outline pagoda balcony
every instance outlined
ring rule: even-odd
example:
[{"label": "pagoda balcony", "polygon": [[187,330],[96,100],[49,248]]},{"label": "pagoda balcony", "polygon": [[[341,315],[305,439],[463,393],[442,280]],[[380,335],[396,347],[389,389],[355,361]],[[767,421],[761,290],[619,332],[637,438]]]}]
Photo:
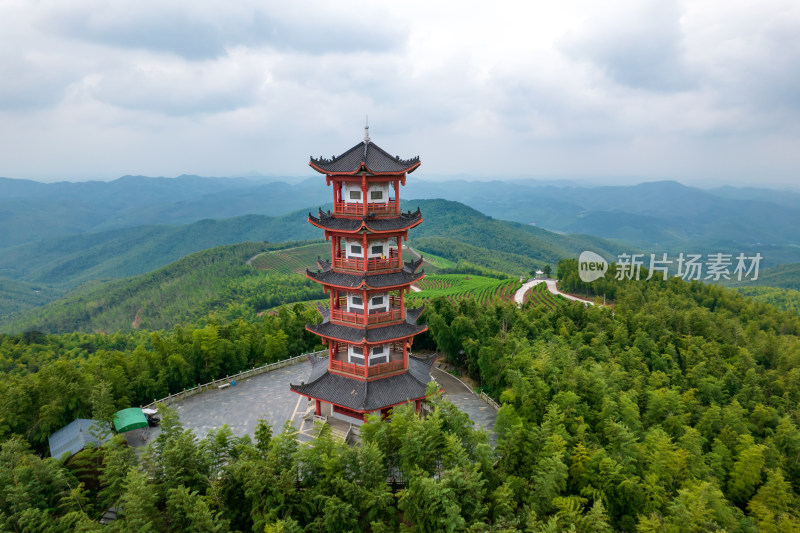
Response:
[{"label": "pagoda balcony", "polygon": [[340,349],[338,353],[329,362],[330,369],[339,373],[363,379],[365,378],[374,378],[385,375],[392,374],[404,370],[402,349],[398,350],[394,349],[390,350],[389,362],[376,364],[367,367],[365,376],[365,368],[363,364],[351,363],[347,362],[347,349]]},{"label": "pagoda balcony", "polygon": [[372,258],[368,259],[356,258],[334,257],[332,263],[332,267],[346,270],[363,271],[375,271],[401,268],[403,264],[400,257]]},{"label": "pagoda balcony", "polygon": [[[387,202],[371,202],[367,203],[367,213],[382,214],[396,214],[400,212],[399,207],[399,203],[395,200],[390,200]],[[349,215],[364,215],[364,204],[361,202],[342,202],[338,201],[334,203],[334,214]]]},{"label": "pagoda balcony", "polygon": [[[404,318],[403,310],[399,308],[390,308],[389,311],[383,312],[371,313],[366,315],[366,325],[376,325],[396,322]],[[341,322],[348,325],[365,326],[365,316],[363,312],[351,312],[344,309],[332,309],[330,313],[330,319],[334,321]]]}]

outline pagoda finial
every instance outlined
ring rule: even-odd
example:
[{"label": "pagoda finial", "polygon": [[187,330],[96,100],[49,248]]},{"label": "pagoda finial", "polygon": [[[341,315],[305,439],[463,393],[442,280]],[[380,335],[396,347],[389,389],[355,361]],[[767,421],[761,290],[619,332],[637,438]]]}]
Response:
[{"label": "pagoda finial", "polygon": [[366,115],[365,132],[364,143],[369,143],[370,141],[369,132],[368,115]]}]

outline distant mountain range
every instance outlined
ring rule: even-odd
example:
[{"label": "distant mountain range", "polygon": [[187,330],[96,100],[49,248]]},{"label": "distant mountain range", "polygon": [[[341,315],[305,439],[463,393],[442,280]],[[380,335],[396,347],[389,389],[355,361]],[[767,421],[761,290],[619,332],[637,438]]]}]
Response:
[{"label": "distant mountain range", "polygon": [[330,201],[330,192],[317,179],[314,187],[304,184],[292,185],[282,182],[255,181],[242,178],[208,178],[193,176],[181,176],[177,178],[150,178],[139,176],[126,176],[110,182],[65,182],[46,184],[31,181],[0,178],[0,249],[46,238],[157,224],[185,224],[205,219],[223,219],[249,214],[281,215],[307,206]]},{"label": "distant mountain range", "polygon": [[[53,237],[4,249],[0,255],[0,279],[28,284],[35,284],[37,297],[27,302],[20,301],[25,285],[13,285],[16,304],[0,307],[0,316],[48,301],[61,295],[63,291],[92,281],[122,278],[147,273],[195,252],[218,246],[247,241],[283,242],[323,238],[323,232],[307,222],[308,209],[277,217],[250,215],[221,220],[205,220],[183,225],[153,225],[60,237]],[[411,231],[411,239],[420,239],[420,248],[457,261],[466,259],[478,265],[519,275],[528,274],[531,269],[548,264],[555,265],[560,257],[577,256],[583,249],[591,248],[611,259],[623,250],[624,246],[590,236],[557,234],[538,228],[494,219],[462,204],[443,200],[417,200],[403,203],[403,209],[421,208],[425,223]],[[472,247],[468,258],[464,257],[464,247]]]},{"label": "distant mountain range", "polygon": [[[195,251],[245,241],[277,242],[319,239],[323,233],[306,222],[307,211],[330,207],[330,191],[320,176],[291,184],[279,181],[189,176],[158,178],[127,176],[111,182],[44,183],[0,178],[0,315],[41,305],[84,283],[106,279],[116,279],[151,272]],[[420,172],[410,175],[402,193],[404,209],[421,208],[426,222],[410,233],[419,247],[455,261],[466,260],[493,269],[523,273],[546,263],[555,265],[560,257],[573,257],[585,250],[594,250],[612,260],[621,252],[711,253],[715,252],[763,254],[762,269],[800,262],[800,194],[756,188],[703,190],[668,181],[611,187],[561,187],[529,181],[426,181]],[[783,286],[793,286],[797,270],[789,267],[774,277]],[[448,200],[414,200],[440,197]]]},{"label": "distant mountain range", "polygon": [[[565,233],[583,233],[605,238],[624,240],[643,247],[659,246],[669,248],[694,243],[712,247],[724,243],[740,246],[775,246],[776,263],[800,261],[800,252],[794,256],[783,247],[798,246],[797,229],[800,225],[800,193],[764,189],[726,187],[708,190],[685,186],[673,181],[650,182],[632,186],[594,187],[560,187],[532,181],[425,181],[424,172],[410,174],[402,199],[441,198],[460,202],[490,216]],[[330,201],[331,192],[320,176],[291,184],[279,181],[183,176],[176,178],[150,178],[139,176],[127,176],[110,182],[46,183],[0,178],[0,249],[45,238],[156,224],[185,224],[204,219],[223,219],[249,214],[277,216]]]}]

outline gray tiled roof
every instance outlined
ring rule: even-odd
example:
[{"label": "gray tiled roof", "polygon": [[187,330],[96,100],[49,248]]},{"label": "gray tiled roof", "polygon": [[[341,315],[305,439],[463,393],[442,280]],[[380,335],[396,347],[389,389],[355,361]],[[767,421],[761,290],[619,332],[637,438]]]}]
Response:
[{"label": "gray tiled roof", "polygon": [[316,306],[318,311],[321,315],[323,319],[323,322],[329,320],[330,318],[330,309],[318,302]]},{"label": "gray tiled roof", "polygon": [[394,231],[408,229],[420,223],[422,218],[419,208],[414,212],[401,213],[393,217],[387,218],[371,218],[357,219],[338,217],[328,212],[319,211],[319,216],[314,216],[309,213],[309,221],[326,229],[348,232],[354,232],[358,231],[363,227],[371,231],[376,232]]},{"label": "gray tiled roof", "polygon": [[327,213],[320,210],[318,218],[309,213],[308,217],[310,222],[314,224],[319,225],[327,229],[351,232],[359,231],[363,225],[363,221],[360,219],[356,219],[340,217],[336,217],[327,212]]},{"label": "gray tiled roof", "polygon": [[424,305],[414,308],[406,308],[406,321],[415,325],[419,317],[425,309]]},{"label": "gray tiled roof", "polygon": [[405,270],[392,273],[367,275],[357,274],[348,274],[328,270],[314,272],[307,270],[307,276],[321,283],[339,287],[356,288],[360,287],[365,284],[367,288],[380,288],[403,285],[412,283],[424,277],[424,270],[412,273]]},{"label": "gray tiled roof", "polygon": [[404,262],[404,271],[411,274],[415,273],[423,263],[423,259],[421,255],[416,261]]},{"label": "gray tiled roof", "polygon": [[394,173],[411,172],[419,166],[420,161],[418,156],[407,160],[401,159],[397,156],[393,156],[370,141],[365,141],[356,145],[339,156],[335,156],[330,159],[310,157],[310,165],[319,171],[325,173],[354,173],[362,169],[362,162],[368,171],[375,173]]},{"label": "gray tiled roof", "polygon": [[317,264],[320,269],[324,271],[329,271],[331,266],[331,261],[329,260],[325,260],[321,258],[318,256],[317,260]]},{"label": "gray tiled roof", "polygon": [[409,372],[371,381],[364,381],[329,373],[327,368],[328,358],[315,358],[311,361],[312,371],[309,382],[298,385],[290,384],[291,389],[300,394],[362,412],[374,411],[386,407],[425,397],[427,383],[431,381],[430,368],[435,358],[430,358],[425,360],[409,357]]},{"label": "gray tiled roof", "polygon": [[381,327],[365,328],[336,324],[326,320],[318,324],[309,324],[305,327],[310,331],[321,336],[341,340],[352,343],[360,343],[364,342],[373,343],[385,342],[389,340],[413,336],[426,330],[427,326],[415,324],[416,316],[413,322],[405,321],[398,324],[393,324]]}]

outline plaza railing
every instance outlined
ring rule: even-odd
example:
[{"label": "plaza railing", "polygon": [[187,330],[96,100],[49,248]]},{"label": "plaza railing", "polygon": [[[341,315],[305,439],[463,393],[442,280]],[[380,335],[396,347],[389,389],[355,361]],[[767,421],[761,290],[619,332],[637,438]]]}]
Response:
[{"label": "plaza railing", "polygon": [[244,371],[231,376],[228,376],[175,393],[146,405],[142,406],[144,408],[154,408],[157,404],[168,405],[185,399],[196,394],[209,390],[226,386],[230,386],[231,383],[238,382],[257,375],[301,362],[310,356],[327,356],[327,350],[320,351],[300,355]]}]

